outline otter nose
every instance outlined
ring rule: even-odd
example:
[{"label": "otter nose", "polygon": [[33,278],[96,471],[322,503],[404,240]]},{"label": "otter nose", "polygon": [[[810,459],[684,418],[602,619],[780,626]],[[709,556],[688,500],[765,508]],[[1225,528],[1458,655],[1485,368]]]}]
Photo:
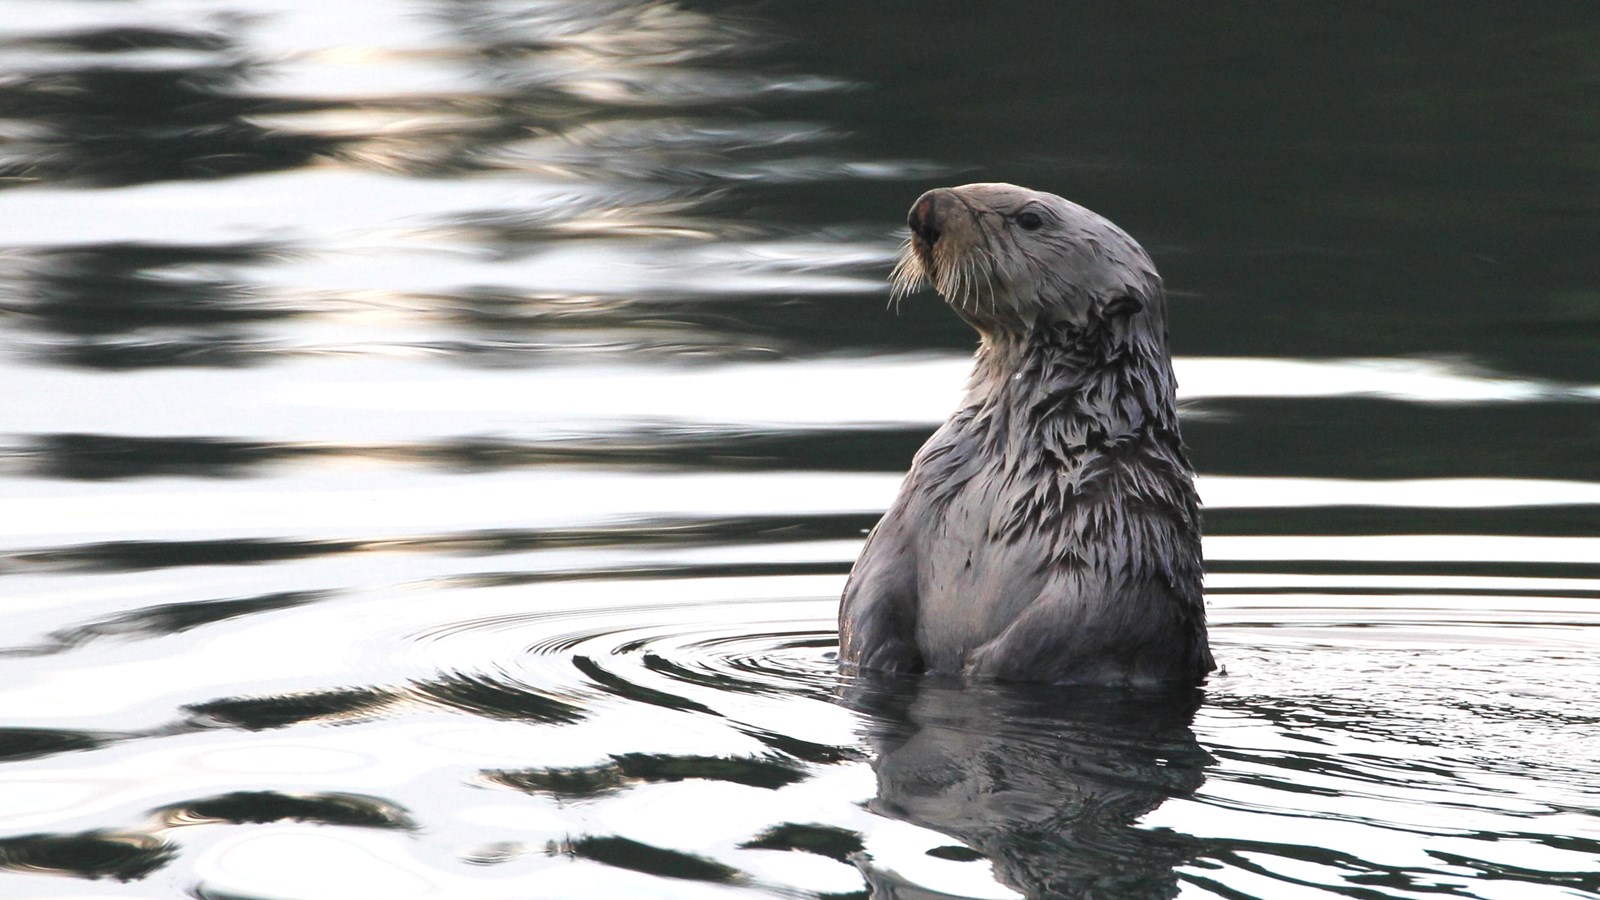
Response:
[{"label": "otter nose", "polygon": [[940,235],[940,231],[937,225],[937,204],[936,191],[930,191],[919,197],[909,212],[907,221],[911,231],[929,245],[935,244]]}]

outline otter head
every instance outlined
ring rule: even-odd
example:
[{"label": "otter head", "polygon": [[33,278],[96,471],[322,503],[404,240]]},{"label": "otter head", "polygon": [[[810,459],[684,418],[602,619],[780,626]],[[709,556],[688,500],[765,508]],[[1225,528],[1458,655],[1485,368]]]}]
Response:
[{"label": "otter head", "polygon": [[1148,255],[1129,235],[1100,215],[1055,195],[1002,183],[980,183],[928,191],[914,203],[907,218],[912,233],[891,276],[896,298],[930,283],[960,316],[986,337],[1030,333],[1041,326],[1066,325],[1083,328],[1095,321],[1118,322],[1117,331],[1125,337],[1143,336],[1164,344],[1164,302],[1160,279]]}]

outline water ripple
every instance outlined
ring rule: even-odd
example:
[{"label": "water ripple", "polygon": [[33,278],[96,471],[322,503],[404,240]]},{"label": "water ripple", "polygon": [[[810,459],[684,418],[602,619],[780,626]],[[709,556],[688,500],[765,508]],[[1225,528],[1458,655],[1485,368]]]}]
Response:
[{"label": "water ripple", "polygon": [[[557,609],[541,613],[506,614],[457,621],[400,637],[401,642],[427,658],[516,660],[514,667],[499,674],[522,684],[521,690],[600,700],[612,696],[710,712],[730,693],[825,697],[837,681],[831,653],[837,642],[832,630],[805,616],[820,604],[810,597],[787,602],[753,597],[649,604],[653,614],[649,625],[638,622],[638,605]],[[459,673],[445,677],[480,681],[482,673]]]}]

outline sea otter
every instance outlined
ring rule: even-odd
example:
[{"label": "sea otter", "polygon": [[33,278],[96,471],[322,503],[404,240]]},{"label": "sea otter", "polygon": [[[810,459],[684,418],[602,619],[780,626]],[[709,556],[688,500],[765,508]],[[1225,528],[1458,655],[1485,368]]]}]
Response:
[{"label": "sea otter", "polygon": [[916,200],[907,217],[911,232],[892,275],[896,298],[930,283],[982,338],[967,393],[957,412],[918,451],[898,495],[868,539],[844,590],[839,616],[842,665],[876,670],[949,673],[1008,680],[1109,684],[1197,683],[1214,667],[1205,624],[1199,502],[1180,435],[1162,282],[1144,249],[1111,221],[1061,197],[1008,184],[982,183],[929,191]]}]

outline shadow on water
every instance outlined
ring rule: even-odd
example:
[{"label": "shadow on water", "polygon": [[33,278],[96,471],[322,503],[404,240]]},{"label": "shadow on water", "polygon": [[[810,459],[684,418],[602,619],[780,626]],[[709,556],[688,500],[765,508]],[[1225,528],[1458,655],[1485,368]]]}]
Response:
[{"label": "shadow on water", "polygon": [[251,361],[262,350],[262,339],[251,332],[252,325],[297,314],[292,308],[264,302],[247,283],[217,274],[233,268],[264,262],[282,251],[268,244],[244,244],[207,247],[166,244],[113,243],[39,252],[31,267],[27,296],[11,306],[51,339],[42,348],[46,357],[73,365],[112,369],[197,365],[236,365]]},{"label": "shadow on water", "polygon": [[279,822],[297,822],[376,829],[409,829],[415,826],[406,811],[395,805],[370,796],[329,792],[239,791],[192,800],[150,811],[146,828],[121,831],[97,830],[77,833],[29,834],[0,838],[0,869],[28,873],[66,875],[89,879],[108,878],[125,882],[143,879],[169,864],[179,855],[180,845],[171,839],[171,830],[189,826],[222,825],[255,825]]},{"label": "shadow on water", "polygon": [[445,471],[472,472],[559,465],[663,470],[764,471],[806,470],[837,472],[895,471],[928,438],[931,427],[823,428],[792,430],[733,429],[663,425],[590,436],[536,440],[461,438],[446,441],[364,445],[254,441],[200,437],[151,437],[105,434],[61,433],[34,436],[9,453],[39,476],[90,481],[171,476],[230,478],[271,473],[273,466],[295,462],[343,460],[420,465]]},{"label": "shadow on water", "polygon": [[[0,554],[0,568],[82,571],[132,571],[204,565],[250,565],[367,552],[432,552],[482,556],[559,549],[577,549],[759,545],[801,541],[854,539],[871,527],[876,517],[868,512],[626,521],[600,525],[539,529],[495,530],[373,540],[298,540],[254,539],[103,542]],[[531,578],[603,576],[609,571],[627,571],[639,575],[658,568],[690,574],[716,568],[692,564],[683,567],[647,565],[616,570],[568,569],[561,572],[530,572]],[[846,560],[822,562],[824,571],[838,571]],[[292,593],[263,604],[299,602]],[[782,563],[769,563],[772,572],[784,568]]]},{"label": "shadow on water", "polygon": [[124,833],[97,830],[71,834],[27,834],[0,839],[0,868],[18,872],[58,874],[93,879],[110,878],[122,881],[138,880],[167,865],[177,853],[177,848],[160,837],[136,832]]},{"label": "shadow on water", "polygon": [[213,57],[199,64],[152,67],[86,64],[75,68],[47,68],[0,84],[0,109],[7,119],[27,121],[31,126],[24,139],[11,142],[0,162],[0,183],[79,182],[101,185],[124,185],[175,179],[212,179],[299,167],[338,148],[337,140],[262,127],[248,117],[290,103],[242,96],[237,91],[261,71],[237,54],[240,49],[231,37],[203,32],[154,32],[132,29],[107,29],[11,41],[9,49],[106,52],[142,49],[181,49]]},{"label": "shadow on water", "polygon": [[114,739],[111,735],[56,729],[0,727],[0,761],[31,759],[66,752],[96,749]]},{"label": "shadow on water", "polygon": [[[1202,697],[1197,689],[1168,693],[1005,684],[969,684],[943,679],[891,679],[868,675],[856,678],[843,688],[844,703],[869,716],[868,732],[876,752],[877,795],[872,810],[951,836],[970,847],[936,848],[934,855],[961,860],[975,851],[991,861],[998,880],[1030,897],[1170,897],[1177,893],[1175,868],[1197,855],[1198,843],[1179,834],[1136,827],[1138,819],[1170,799],[1192,795],[1202,784],[1211,758],[1197,741],[1190,725]],[[878,897],[914,898],[937,896],[862,858],[860,863]]]},{"label": "shadow on water", "polygon": [[609,763],[578,768],[486,772],[487,780],[526,792],[544,794],[567,800],[592,799],[636,784],[677,782],[689,779],[706,779],[762,788],[775,789],[804,779],[806,775],[802,767],[778,758],[681,756],[661,754],[630,753],[612,756]]},{"label": "shadow on water", "polygon": [[209,824],[256,824],[283,821],[295,821],[344,826],[397,829],[408,829],[416,827],[410,816],[398,806],[370,796],[339,793],[286,793],[275,791],[239,791],[193,800],[155,810],[152,814],[167,827]]},{"label": "shadow on water", "polygon": [[253,597],[218,599],[157,605],[114,614],[97,620],[56,630],[50,633],[45,641],[31,646],[0,649],[0,656],[36,656],[67,651],[97,639],[116,637],[130,638],[155,637],[182,633],[198,627],[263,613],[295,608],[325,598],[328,592],[316,591],[276,593]]}]

